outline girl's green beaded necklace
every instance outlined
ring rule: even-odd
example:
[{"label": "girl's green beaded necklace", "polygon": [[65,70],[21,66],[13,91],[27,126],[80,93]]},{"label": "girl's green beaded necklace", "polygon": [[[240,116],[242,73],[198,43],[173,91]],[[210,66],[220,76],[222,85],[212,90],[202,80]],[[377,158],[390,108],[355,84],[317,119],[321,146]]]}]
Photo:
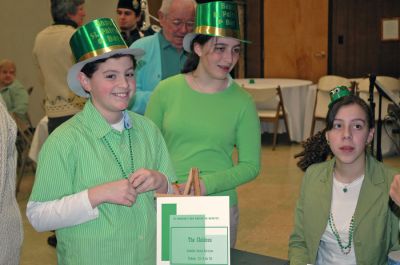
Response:
[{"label": "girl's green beaded necklace", "polygon": [[331,212],[328,220],[329,224],[330,227],[337,241],[342,253],[345,255],[347,255],[351,252],[351,248],[353,236],[354,228],[354,214],[352,217],[350,222],[349,229],[348,242],[346,246],[344,246],[344,244],[341,239],[338,231],[335,225],[332,212]]},{"label": "girl's green beaded necklace", "polygon": [[[110,144],[106,138],[104,136],[104,141],[110,150],[121,171],[123,179],[124,178],[128,178],[128,173],[127,175],[123,167],[116,154],[112,148]],[[128,131],[129,146],[130,156],[131,168],[131,172],[135,171],[134,170],[133,154],[131,140],[130,130],[128,128],[127,133]]]}]

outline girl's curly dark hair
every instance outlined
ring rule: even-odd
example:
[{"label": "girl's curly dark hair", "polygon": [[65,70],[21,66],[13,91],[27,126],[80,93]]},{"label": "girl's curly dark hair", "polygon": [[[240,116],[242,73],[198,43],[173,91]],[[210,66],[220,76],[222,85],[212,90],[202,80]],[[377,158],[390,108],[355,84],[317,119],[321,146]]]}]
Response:
[{"label": "girl's curly dark hair", "polygon": [[293,157],[297,158],[301,157],[297,164],[297,165],[301,170],[305,171],[311,164],[322,162],[326,160],[332,153],[328,144],[326,140],[325,135],[326,129],[321,131],[310,137],[305,141],[302,142],[303,151],[299,153]]}]

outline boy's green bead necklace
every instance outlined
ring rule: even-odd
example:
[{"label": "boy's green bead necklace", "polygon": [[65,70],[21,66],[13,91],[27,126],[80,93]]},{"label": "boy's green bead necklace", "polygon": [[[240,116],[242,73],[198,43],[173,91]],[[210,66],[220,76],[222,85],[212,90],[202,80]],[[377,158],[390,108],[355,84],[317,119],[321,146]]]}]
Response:
[{"label": "boy's green bead necklace", "polygon": [[328,221],[329,225],[337,241],[342,253],[345,255],[347,255],[351,252],[351,248],[354,230],[354,214],[352,217],[350,222],[349,229],[348,242],[346,246],[344,246],[344,244],[341,239],[338,231],[335,225],[332,212],[331,211]]},{"label": "boy's green bead necklace", "polygon": [[[115,152],[114,151],[111,146],[107,139],[104,136],[104,141],[110,150],[121,171],[123,178],[128,178],[128,176],[125,171]],[[131,140],[130,130],[128,128],[127,130],[129,141],[129,147],[131,167],[131,172],[135,171],[134,170],[133,154]]]}]

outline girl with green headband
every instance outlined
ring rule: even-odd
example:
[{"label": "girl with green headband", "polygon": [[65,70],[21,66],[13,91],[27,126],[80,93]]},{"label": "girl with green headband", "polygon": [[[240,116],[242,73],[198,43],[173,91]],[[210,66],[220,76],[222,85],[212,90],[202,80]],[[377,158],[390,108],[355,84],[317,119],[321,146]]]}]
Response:
[{"label": "girl with green headband", "polygon": [[[349,93],[345,87],[337,87],[331,93],[331,101],[326,119],[327,128],[318,133],[303,143],[304,151],[297,156],[302,157],[298,163],[301,169],[306,171],[303,181],[300,195],[295,212],[295,226],[289,240],[289,257],[291,265],[298,264],[332,265],[359,264],[380,265],[387,264],[387,256],[390,251],[399,249],[399,220],[395,213],[400,209],[394,204],[389,202],[390,185],[397,171],[388,167],[374,159],[366,150],[373,139],[374,131],[374,121],[368,106],[362,99]],[[325,161],[330,154],[334,155],[332,159]]]},{"label": "girl with green headband", "polygon": [[[232,80],[229,74],[238,61],[241,50],[237,19],[237,5],[232,2],[213,2],[205,4],[198,4],[196,12],[196,24],[195,33],[186,35],[184,39],[184,48],[190,53],[182,74],[174,76],[161,82],[152,95],[148,106],[145,115],[155,122],[162,132],[166,141],[181,187],[184,187],[190,168],[197,167],[200,171],[202,195],[229,196],[231,209],[230,222],[231,231],[230,236],[232,248],[235,245],[238,221],[238,198],[236,188],[241,185],[254,179],[258,174],[260,167],[260,124],[256,109],[251,96]],[[238,155],[237,161],[231,158],[236,148]]]}]

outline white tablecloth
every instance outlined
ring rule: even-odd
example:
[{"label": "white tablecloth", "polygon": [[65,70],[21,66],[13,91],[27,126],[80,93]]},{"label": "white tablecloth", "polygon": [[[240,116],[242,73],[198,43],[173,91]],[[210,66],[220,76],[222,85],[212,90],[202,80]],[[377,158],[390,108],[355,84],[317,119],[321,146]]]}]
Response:
[{"label": "white tablecloth", "polygon": [[48,135],[48,117],[46,116],[41,119],[36,127],[31,146],[29,153],[29,158],[36,162],[37,162],[39,152],[45,140],[47,139]]},{"label": "white tablecloth", "polygon": [[[316,86],[311,84],[313,83],[308,80],[277,78],[250,78],[246,79],[234,79],[239,85],[258,89],[278,87],[278,84],[281,88],[284,106],[287,113],[288,123],[290,134],[291,141],[300,142],[308,138],[311,128],[311,123],[315,99]],[[285,127],[282,120],[279,126],[279,133],[285,132]],[[263,129],[271,133],[273,128],[263,125]],[[254,81],[254,83],[250,83],[250,79]]]}]

